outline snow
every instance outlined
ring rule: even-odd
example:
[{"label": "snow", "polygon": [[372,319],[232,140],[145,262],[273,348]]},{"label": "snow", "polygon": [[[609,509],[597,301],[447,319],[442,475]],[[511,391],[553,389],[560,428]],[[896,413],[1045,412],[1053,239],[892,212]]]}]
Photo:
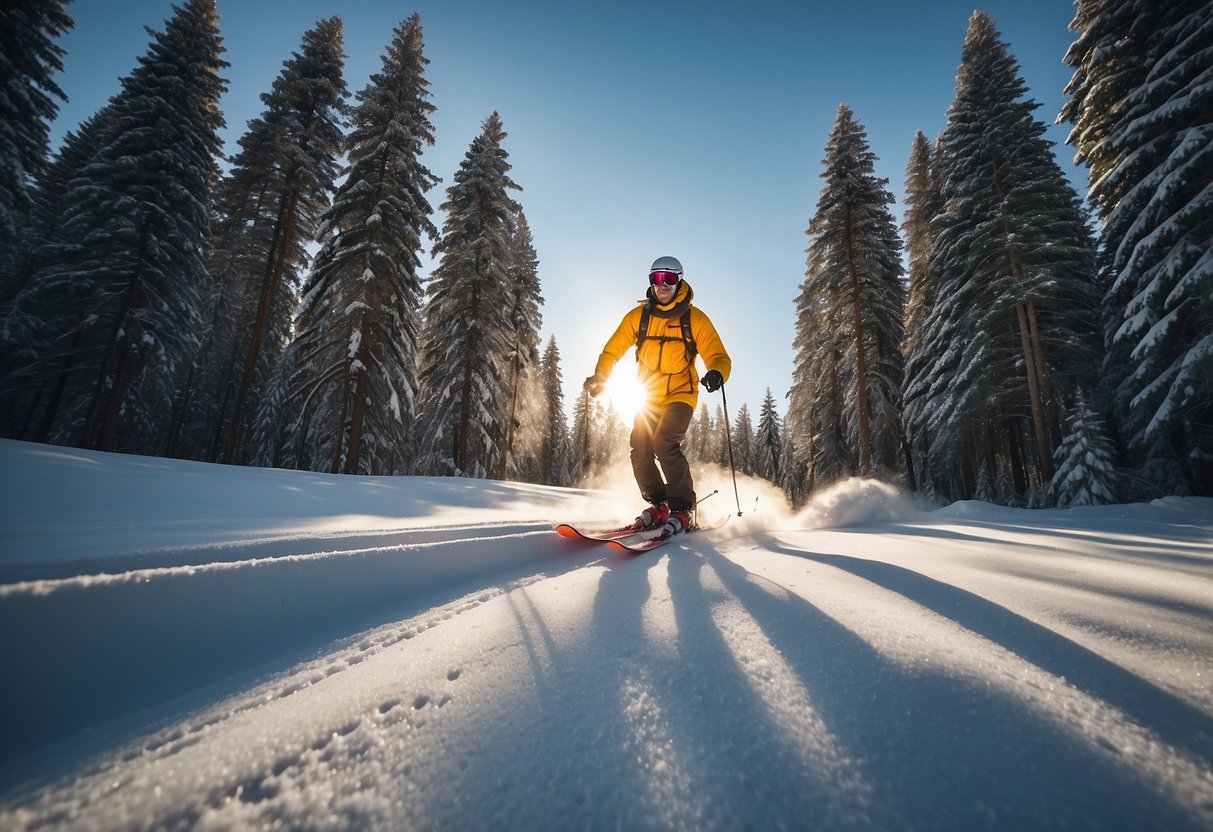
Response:
[{"label": "snow", "polygon": [[[967,501],[933,511],[879,482],[847,481],[796,516],[780,509],[771,489],[741,477],[742,519],[633,558],[552,535],[552,521],[631,516],[637,502],[624,477],[587,491],[464,479],[346,477],[141,458],[0,440],[0,663],[6,682],[0,689],[0,829],[444,828],[1212,829],[1213,800],[1213,499],[1030,512]],[[721,488],[704,511],[732,508],[732,484],[718,471],[702,469],[699,488]]]}]

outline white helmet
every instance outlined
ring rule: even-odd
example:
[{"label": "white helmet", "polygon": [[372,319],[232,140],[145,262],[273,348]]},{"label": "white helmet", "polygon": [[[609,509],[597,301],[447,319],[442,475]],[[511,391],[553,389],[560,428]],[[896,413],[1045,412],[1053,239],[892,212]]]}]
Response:
[{"label": "white helmet", "polygon": [[665,271],[674,273],[680,276],[684,274],[682,265],[678,259],[671,256],[663,256],[656,259],[650,267],[650,274],[660,271]]}]

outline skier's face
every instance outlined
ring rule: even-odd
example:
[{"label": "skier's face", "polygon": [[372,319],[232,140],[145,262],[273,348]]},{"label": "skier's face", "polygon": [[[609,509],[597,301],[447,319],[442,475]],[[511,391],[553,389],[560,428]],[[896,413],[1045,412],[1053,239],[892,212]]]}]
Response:
[{"label": "skier's face", "polygon": [[670,303],[673,299],[677,289],[677,284],[673,285],[661,283],[652,287],[659,304],[664,305]]}]

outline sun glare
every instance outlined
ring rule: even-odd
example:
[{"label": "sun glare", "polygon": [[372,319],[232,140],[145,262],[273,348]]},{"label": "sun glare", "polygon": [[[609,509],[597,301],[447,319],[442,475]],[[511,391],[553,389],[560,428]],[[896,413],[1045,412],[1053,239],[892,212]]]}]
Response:
[{"label": "sun glare", "polygon": [[634,363],[622,363],[614,369],[608,382],[606,390],[609,403],[625,423],[630,423],[644,404],[645,391],[636,376]]}]

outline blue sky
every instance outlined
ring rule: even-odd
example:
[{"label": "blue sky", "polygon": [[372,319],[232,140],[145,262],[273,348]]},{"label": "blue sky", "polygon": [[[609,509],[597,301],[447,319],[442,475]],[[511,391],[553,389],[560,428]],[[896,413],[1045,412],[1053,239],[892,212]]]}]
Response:
[{"label": "blue sky", "polygon": [[[746,402],[755,417],[768,386],[783,416],[793,361],[794,301],[805,272],[806,228],[819,196],[822,155],[839,103],[847,103],[867,129],[881,175],[900,201],[910,146],[916,129],[933,138],[944,126],[972,4],[955,0],[867,0],[737,4],[653,2],[573,3],[438,0],[405,4],[383,0],[219,0],[230,87],[223,100],[226,150],[233,153],[247,121],[262,112],[260,99],[308,27],[336,13],[345,20],[346,78],[353,93],[378,69],[393,26],[418,10],[426,42],[437,143],[423,160],[443,181],[429,196],[436,207],[485,116],[497,110],[509,135],[504,142],[535,239],[544,297],[544,339],[554,334],[562,353],[567,409],[621,315],[644,293],[649,262],[667,253],[682,259],[700,307],[712,317],[735,363],[728,389],[731,416]],[[67,8],[77,25],[61,42],[67,51],[61,85],[70,98],[52,129],[54,143],[104,103],[147,47],[146,25],[159,30],[172,12],[169,0],[76,0]],[[1066,29],[1075,9],[1068,0],[997,0],[983,4],[1017,57],[1042,121],[1053,123],[1071,73],[1061,60],[1074,35]],[[1085,172],[1073,168],[1064,125],[1049,129],[1059,160],[1077,188],[1085,189]]]}]

